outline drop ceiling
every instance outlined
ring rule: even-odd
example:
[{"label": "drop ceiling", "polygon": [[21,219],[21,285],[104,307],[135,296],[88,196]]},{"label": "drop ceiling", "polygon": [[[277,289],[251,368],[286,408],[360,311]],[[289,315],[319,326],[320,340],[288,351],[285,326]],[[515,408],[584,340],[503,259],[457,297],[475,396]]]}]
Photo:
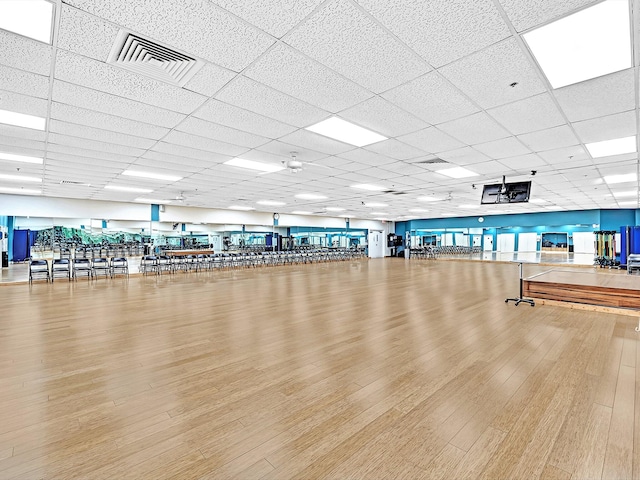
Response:
[{"label": "drop ceiling", "polygon": [[[273,209],[256,204],[262,200],[285,202],[278,212],[308,211],[333,215],[326,207],[342,207],[345,217],[398,219],[469,215],[619,207],[635,197],[613,195],[638,189],[638,181],[609,185],[601,180],[606,175],[638,173],[638,153],[592,158],[585,144],[638,135],[638,25],[632,27],[632,67],[554,90],[522,38],[529,31],[602,2],[582,0],[473,0],[391,1],[357,0],[267,0],[247,2],[224,0],[177,0],[57,0],[51,45],[0,29],[0,109],[47,118],[45,132],[0,123],[0,152],[45,158],[41,165],[0,160],[0,175],[41,176],[43,196],[132,202],[142,194],[106,189],[109,185],[149,189],[148,198],[172,200],[184,196],[183,204],[205,208],[252,207],[259,211]],[[109,61],[115,45],[126,33],[167,48],[196,62],[197,67],[184,85]],[[313,133],[306,128],[335,115],[388,138],[361,148]],[[532,180],[532,204],[467,207],[479,204],[483,184],[499,182],[504,174],[508,181]],[[266,173],[225,165],[232,157],[285,166],[293,152],[303,168]],[[125,170],[148,171],[182,178],[176,182],[123,176]],[[477,175],[454,180],[436,171],[461,166]],[[0,187],[33,189],[35,184],[0,181]],[[353,184],[378,184],[384,191],[353,189]],[[631,18],[637,18],[640,2],[631,1]],[[426,203],[418,197],[440,198]],[[366,207],[377,202],[388,207]]]}]

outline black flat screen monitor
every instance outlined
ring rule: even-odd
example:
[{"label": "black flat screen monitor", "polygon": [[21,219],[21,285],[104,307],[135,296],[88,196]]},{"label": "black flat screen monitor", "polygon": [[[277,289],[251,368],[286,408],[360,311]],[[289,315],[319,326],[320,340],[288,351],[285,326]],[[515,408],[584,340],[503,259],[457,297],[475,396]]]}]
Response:
[{"label": "black flat screen monitor", "polygon": [[531,186],[531,181],[527,181],[523,182],[505,183],[498,184],[484,185],[481,201],[481,204],[491,204],[514,203],[524,203],[529,201]]}]

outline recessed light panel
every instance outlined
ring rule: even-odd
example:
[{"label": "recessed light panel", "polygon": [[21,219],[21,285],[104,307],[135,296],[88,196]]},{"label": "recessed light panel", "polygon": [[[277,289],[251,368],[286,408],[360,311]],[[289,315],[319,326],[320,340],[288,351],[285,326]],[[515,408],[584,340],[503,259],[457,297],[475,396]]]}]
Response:
[{"label": "recessed light panel", "polygon": [[[0,123],[21,127],[44,131],[45,129],[46,122],[45,118],[0,109]],[[1,0],[0,5],[2,5]]]},{"label": "recessed light panel", "polygon": [[634,200],[630,201],[625,201],[617,202],[619,206],[633,206],[638,204],[638,202],[637,200]]},{"label": "recessed light panel", "polygon": [[633,190],[631,191],[627,191],[613,192],[613,196],[616,198],[634,197],[638,195],[638,191],[637,190]]},{"label": "recessed light panel", "polygon": [[256,210],[252,207],[235,205],[233,205],[228,207],[228,209],[232,210],[243,211],[247,211]]},{"label": "recessed light panel", "polygon": [[273,164],[271,164],[238,158],[234,158],[224,163],[226,165],[238,167],[253,170],[260,171],[266,173],[271,173],[283,170],[285,167]]},{"label": "recessed light panel", "polygon": [[287,204],[284,202],[278,201],[262,200],[255,203],[266,206],[283,206]]},{"label": "recessed light panel", "polygon": [[462,167],[456,167],[440,170],[438,170],[435,172],[455,179],[464,178],[475,176],[479,175],[478,174]]},{"label": "recessed light panel", "polygon": [[301,215],[310,215],[313,213],[309,211],[303,211],[295,210],[297,211],[293,211],[292,214]]},{"label": "recessed light panel", "polygon": [[636,152],[636,137],[634,136],[620,138],[585,144],[586,147],[593,158],[597,158]]},{"label": "recessed light panel", "polygon": [[302,193],[304,194],[298,194],[294,196],[299,199],[310,200],[319,200],[325,199],[329,198],[323,195],[315,194],[308,194]]},{"label": "recessed light panel", "polygon": [[172,200],[168,199],[156,199],[139,197],[134,200],[136,202],[154,204],[167,204],[172,202]]},{"label": "recessed light panel", "polygon": [[632,67],[631,66],[631,50],[629,8],[628,0],[608,0],[522,35],[553,88],[558,88]]},{"label": "recessed light panel", "polygon": [[344,209],[346,208],[336,207],[325,207],[325,210],[327,211],[334,212],[338,212],[346,210]]},{"label": "recessed light panel", "polygon": [[622,183],[633,182],[637,181],[637,175],[634,171],[634,173],[623,174],[611,175],[603,177],[605,183],[609,184],[615,184]]},{"label": "recessed light panel", "polygon": [[357,185],[352,185],[351,188],[362,189],[360,190],[377,191],[382,191],[386,190],[386,188],[381,186],[370,184],[355,184]]},{"label": "recessed light panel", "polygon": [[152,189],[147,189],[134,187],[118,186],[105,186],[104,189],[109,190],[127,192],[145,193],[149,193],[153,191]]},{"label": "recessed light panel", "polygon": [[40,195],[41,191],[39,190],[10,187],[6,187],[0,186],[0,193],[16,194],[31,195]]},{"label": "recessed light panel", "polygon": [[53,12],[53,4],[47,1],[41,0],[2,0],[0,3],[0,28],[25,36],[47,43],[51,43],[51,35]]},{"label": "recessed light panel", "polygon": [[15,182],[28,182],[41,183],[43,179],[36,177],[24,176],[18,175],[14,175],[0,174],[0,180],[3,180]]},{"label": "recessed light panel", "polygon": [[409,212],[416,213],[425,213],[429,211],[428,209],[414,208],[413,209],[409,209]]},{"label": "recessed light panel", "polygon": [[358,147],[362,147],[368,145],[387,139],[386,137],[354,124],[346,121],[337,117],[332,117],[306,128],[308,130],[330,138],[344,142]]},{"label": "recessed light panel", "polygon": [[42,164],[43,160],[42,158],[27,156],[12,154],[8,153],[0,152],[0,160],[15,161],[25,163]]},{"label": "recessed light panel", "polygon": [[122,175],[149,179],[158,180],[163,180],[173,182],[181,180],[183,177],[173,175],[169,175],[161,174],[154,172],[147,172],[131,170],[122,171]]}]

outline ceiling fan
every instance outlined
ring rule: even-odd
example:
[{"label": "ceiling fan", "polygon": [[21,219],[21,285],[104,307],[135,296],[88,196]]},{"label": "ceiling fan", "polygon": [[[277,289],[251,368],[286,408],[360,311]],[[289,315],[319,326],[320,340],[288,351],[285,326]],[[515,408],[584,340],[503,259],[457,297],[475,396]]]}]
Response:
[{"label": "ceiling fan", "polygon": [[307,165],[329,169],[330,167],[323,165],[313,163],[300,160],[297,158],[298,152],[292,151],[291,153],[290,151],[291,157],[289,160],[283,160],[282,163],[291,173],[298,173],[303,171],[305,165]]}]

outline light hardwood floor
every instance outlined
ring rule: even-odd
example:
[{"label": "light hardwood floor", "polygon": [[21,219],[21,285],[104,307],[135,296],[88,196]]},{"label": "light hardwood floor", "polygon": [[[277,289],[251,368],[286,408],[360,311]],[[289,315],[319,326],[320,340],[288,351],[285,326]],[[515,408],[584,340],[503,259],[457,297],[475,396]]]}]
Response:
[{"label": "light hardwood floor", "polygon": [[[504,299],[517,293],[517,268],[514,264],[382,259],[324,264],[46,284],[3,286],[0,290],[0,479],[140,478],[341,479],[347,478],[618,479],[640,478],[640,359],[636,318],[549,306],[506,305]],[[524,275],[543,270],[533,265]]]}]

